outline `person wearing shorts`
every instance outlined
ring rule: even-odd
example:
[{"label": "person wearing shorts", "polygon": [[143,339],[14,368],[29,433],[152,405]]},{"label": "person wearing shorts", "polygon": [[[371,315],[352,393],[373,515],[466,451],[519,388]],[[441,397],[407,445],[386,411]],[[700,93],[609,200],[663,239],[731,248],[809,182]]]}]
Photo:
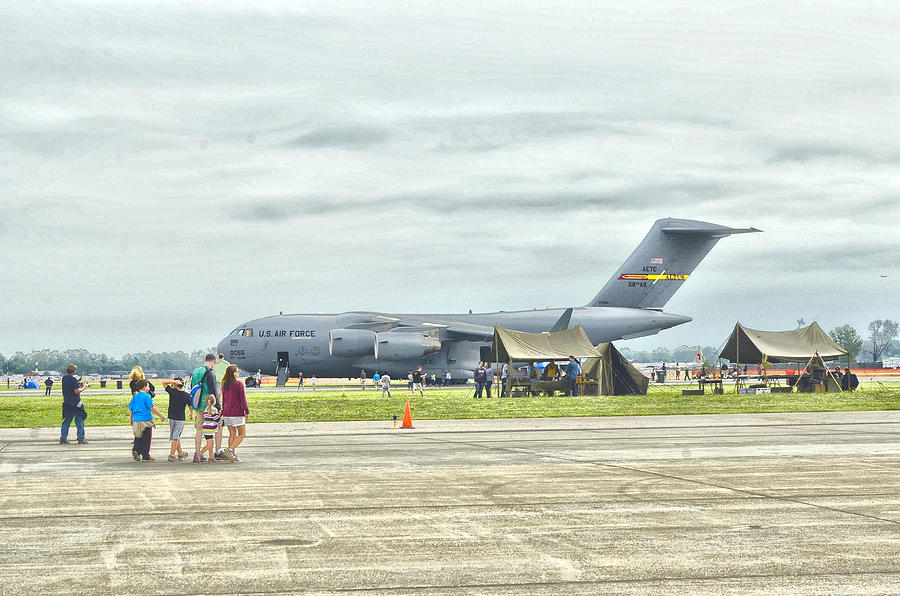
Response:
[{"label": "person wearing shorts", "polygon": [[192,373],[191,381],[192,393],[195,387],[199,386],[196,403],[191,404],[195,433],[195,449],[194,462],[199,463],[203,460],[200,453],[203,434],[204,413],[210,395],[216,397],[217,385],[213,369],[216,362],[216,354],[209,353],[205,355],[204,365],[199,367]]},{"label": "person wearing shorts", "polygon": [[190,455],[182,449],[180,440],[185,424],[185,410],[190,404],[190,394],[184,391],[184,380],[177,376],[171,383],[165,382],[165,389],[169,396],[168,414],[171,446],[168,461],[172,462],[181,461]]},{"label": "person wearing shorts", "polygon": [[203,414],[202,431],[206,444],[199,453],[199,457],[195,457],[194,462],[199,463],[204,460],[202,458],[205,451],[209,457],[207,463],[215,464],[216,462],[214,455],[214,438],[217,430],[220,426],[222,415],[214,394],[210,394],[207,398],[207,406]]},{"label": "person wearing shorts", "polygon": [[419,392],[421,397],[424,397],[424,382],[423,378],[422,367],[418,367],[416,371],[412,373],[413,386],[411,390],[411,394],[414,395],[415,391]]},{"label": "person wearing shorts", "polygon": [[230,365],[226,370],[221,386],[223,401],[222,412],[224,423],[229,429],[228,447],[224,451],[225,456],[233,463],[240,462],[235,450],[242,442],[246,435],[246,420],[249,415],[249,411],[245,395],[244,386],[237,377],[238,369],[237,365]]}]

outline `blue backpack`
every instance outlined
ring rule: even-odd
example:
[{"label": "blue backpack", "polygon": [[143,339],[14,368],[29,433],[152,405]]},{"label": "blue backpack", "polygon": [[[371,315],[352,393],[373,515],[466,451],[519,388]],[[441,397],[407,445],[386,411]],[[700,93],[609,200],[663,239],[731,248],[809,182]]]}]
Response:
[{"label": "blue backpack", "polygon": [[203,383],[211,372],[208,368],[207,371],[197,384],[192,387],[190,392],[191,398],[191,408],[195,410],[203,409],[200,406],[202,402],[202,397]]},{"label": "blue backpack", "polygon": [[203,387],[201,382],[193,387],[190,392],[191,398],[191,407],[194,411],[200,409],[200,405],[202,398],[202,391]]}]

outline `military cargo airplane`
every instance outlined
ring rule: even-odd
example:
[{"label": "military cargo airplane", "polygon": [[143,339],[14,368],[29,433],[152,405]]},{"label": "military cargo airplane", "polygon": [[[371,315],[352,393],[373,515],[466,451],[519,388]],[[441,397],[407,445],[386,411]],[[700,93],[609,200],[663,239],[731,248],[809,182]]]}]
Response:
[{"label": "military cargo airplane", "polygon": [[391,314],[363,311],[338,314],[283,314],[252,320],[240,325],[219,343],[217,350],[246,372],[261,369],[264,373],[278,375],[280,383],[299,372],[325,377],[356,377],[361,370],[386,372],[395,378],[406,378],[407,372],[420,366],[432,373],[446,368],[457,380],[471,377],[478,360],[489,360],[494,325],[530,333],[564,329],[572,325],[581,325],[593,343],[642,337],[691,321],[691,317],[663,312],[662,308],[687,279],[720,238],[734,234],[758,232],[755,228],[734,228],[693,220],[667,218],[657,220],[642,242],[590,302],[580,307],[470,314]]}]

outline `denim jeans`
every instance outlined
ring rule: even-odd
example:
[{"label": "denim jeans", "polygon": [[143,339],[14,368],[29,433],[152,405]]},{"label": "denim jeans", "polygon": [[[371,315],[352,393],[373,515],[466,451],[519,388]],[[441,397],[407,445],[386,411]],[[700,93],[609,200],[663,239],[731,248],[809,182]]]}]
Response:
[{"label": "denim jeans", "polygon": [[65,413],[67,414],[63,414],[63,420],[61,428],[61,440],[67,440],[70,426],[74,417],[76,427],[78,440],[83,440],[85,436],[84,418],[79,414]]}]

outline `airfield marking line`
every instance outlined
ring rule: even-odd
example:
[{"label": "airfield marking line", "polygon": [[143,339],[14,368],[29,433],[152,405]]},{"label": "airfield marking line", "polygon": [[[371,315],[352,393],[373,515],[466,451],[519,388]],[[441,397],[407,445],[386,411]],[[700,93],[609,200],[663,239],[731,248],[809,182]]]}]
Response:
[{"label": "airfield marking line", "polygon": [[[828,577],[835,578],[845,577],[882,576],[900,575],[900,569],[880,571],[865,571],[849,573],[799,573],[765,574],[697,575],[675,576],[653,576],[630,579],[619,579],[565,580],[541,582],[509,582],[487,583],[434,584],[401,585],[345,588],[328,588],[328,592],[373,592],[407,590],[447,590],[470,589],[548,587],[638,584],[660,582],[696,582],[705,583],[713,581],[759,579]],[[279,591],[253,593],[265,594],[282,593]]]},{"label": "airfield marking line", "polygon": [[[642,426],[608,428],[588,427],[564,429],[567,432],[621,432],[647,430],[711,429],[715,428],[732,429],[774,428],[787,427],[876,426],[885,426],[894,425],[900,427],[900,421],[846,422],[816,422],[800,423],[784,422],[741,424],[720,424],[665,426],[652,425]],[[518,433],[537,433],[556,432],[563,429],[555,428],[529,428],[501,430],[494,429],[450,430],[432,430],[424,431],[431,435],[455,434]],[[310,437],[327,436],[339,437],[346,436],[356,437],[393,435],[395,430],[386,425],[382,432],[329,432],[306,435]],[[419,423],[435,422],[494,421],[521,421],[554,420],[553,418],[475,418],[471,419],[420,419]],[[383,423],[383,420],[350,420],[348,421],[306,421],[258,422],[257,425],[280,424],[330,424],[353,423]],[[710,414],[710,416],[751,416],[763,414],[819,414],[823,412],[783,412],[774,413]],[[105,429],[118,426],[122,427],[126,435],[132,429],[121,425],[102,425],[94,428]],[[42,443],[33,439],[10,440],[10,442],[27,443],[27,442]],[[19,430],[26,427],[0,427],[0,434],[5,430]],[[256,434],[252,436],[261,438],[279,436],[270,434]],[[665,414],[646,415],[647,419],[661,416],[674,416]],[[706,414],[680,414],[675,416],[706,416]],[[610,416],[603,418],[615,420],[622,417]],[[58,427],[43,427],[43,429],[52,430]],[[886,430],[884,434],[896,434]]]},{"label": "airfield marking line", "polygon": [[[716,428],[728,429],[775,428],[802,426],[810,427],[822,425],[816,424],[795,425],[791,424],[765,425],[720,425],[672,427],[594,428],[566,429],[565,432],[578,433],[590,433],[591,437],[567,438],[528,439],[527,443],[596,440],[635,441],[652,439],[735,438],[733,433],[718,435],[684,435],[672,434],[629,436],[602,436],[615,433],[659,430],[664,428],[681,429]],[[414,440],[420,440],[420,444],[434,443],[434,439],[413,433],[333,433],[301,436],[305,439],[348,437],[377,437],[400,436],[410,444],[415,444]],[[8,453],[23,453],[16,448],[27,448],[29,452],[39,451],[55,453],[67,448],[47,441],[28,438],[19,440],[12,440],[0,446],[0,451],[12,446]],[[517,429],[513,430],[486,430],[422,431],[429,435],[433,435],[545,433],[558,432],[558,429]],[[108,442],[118,446],[105,449],[93,448],[92,452],[96,453],[122,449],[126,442],[126,438],[116,439],[93,439],[92,443]],[[872,434],[890,436],[895,436],[899,433],[890,431],[848,430],[837,433],[844,435]],[[304,442],[283,448],[345,446],[347,443],[322,443]],[[274,434],[254,434],[253,439],[275,439],[280,442],[282,435]],[[796,434],[785,431],[753,435],[760,437],[775,437]],[[524,442],[516,439],[492,439],[478,442],[485,443]],[[371,446],[384,445],[383,442],[360,443],[353,443],[354,446]],[[801,436],[808,437],[816,437],[828,434],[812,432]],[[875,422],[864,424],[882,425],[899,423],[893,422]],[[281,449],[276,444],[266,448]]]},{"label": "airfield marking line", "polygon": [[[237,510],[217,509],[217,512],[240,514],[261,514],[285,512],[295,512],[299,514],[347,512],[440,510],[467,509],[486,509],[496,510],[498,503],[493,502],[445,504],[409,505],[334,506],[313,508],[309,507],[295,507],[245,508]],[[512,509],[540,509],[551,506],[574,505],[594,506],[607,503],[627,502],[687,502],[710,501],[712,497],[649,498],[626,498],[607,500],[518,502],[507,506]],[[0,515],[0,520],[57,519],[73,519],[114,518],[123,519],[133,517],[140,518],[146,514],[138,512],[114,512],[101,514],[81,514],[77,513],[49,515],[45,514],[19,515]],[[716,501],[736,501],[746,499],[745,495],[728,497],[720,496],[715,498]],[[176,515],[182,510],[155,509],[158,513]],[[865,496],[881,496],[876,493]]]},{"label": "airfield marking line", "polygon": [[[736,501],[744,500],[749,497],[757,498],[761,496],[772,499],[791,501],[816,507],[818,506],[791,500],[799,497],[786,498],[755,494],[739,489],[718,486],[739,494],[732,496],[717,495],[690,497],[669,497],[651,498],[631,496],[606,500],[540,501],[517,502],[505,505],[511,509],[541,509],[554,506],[595,506],[621,502],[660,503],[684,503]],[[466,509],[496,509],[498,502],[435,504],[417,505],[408,504],[395,506],[389,505],[312,507],[278,507],[231,510],[217,510],[223,513],[242,514],[261,514],[287,512],[302,514],[348,512],[393,511],[416,511]],[[1,514],[0,520],[7,521],[37,519],[77,519],[112,518],[125,519],[145,515],[138,512],[113,512],[101,514],[81,514],[75,513],[51,515],[44,514],[18,515]],[[830,498],[853,497],[882,497],[897,496],[893,493],[868,492],[864,493],[831,493],[825,496]],[[163,514],[177,515],[181,510],[156,509]],[[668,478],[684,480],[670,475]],[[650,472],[651,475],[662,475]],[[243,485],[248,488],[253,485]]]},{"label": "airfield marking line", "polygon": [[[340,588],[333,587],[325,588],[294,588],[300,591],[323,591],[331,593],[345,593],[399,591],[446,590],[471,589],[522,588],[607,585],[619,585],[673,582],[677,583],[686,582],[709,583],[725,580],[827,578],[862,577],[887,577],[900,575],[900,570],[883,570],[881,571],[864,571],[848,573],[796,573],[762,574],[696,575],[674,576],[651,576],[627,579],[608,578],[604,579],[515,582],[441,584],[425,584],[377,586]],[[283,589],[242,591],[241,594],[285,594]],[[192,596],[215,593],[223,594],[231,592],[178,592],[183,595]],[[45,566],[22,566],[26,569],[45,569]],[[101,567],[98,565],[90,565],[87,567]]]},{"label": "airfield marking line", "polygon": [[[873,468],[893,472],[900,472],[900,466],[886,466],[881,462],[870,461],[863,459],[858,459],[856,463]],[[870,456],[874,458],[879,458],[890,457],[894,458],[897,456],[883,456],[880,455],[876,456]]]},{"label": "airfield marking line", "polygon": [[[730,434],[725,435],[647,435],[636,437],[601,437],[597,436],[577,438],[541,439],[530,439],[526,441],[514,439],[494,439],[479,441],[480,444],[527,443],[576,443],[588,441],[597,442],[611,442],[644,441],[652,439],[673,441],[704,438],[743,438]],[[289,447],[283,447],[277,444],[265,445],[267,451],[274,450],[279,451],[306,448],[312,449],[321,448],[346,447],[347,443],[343,442],[327,443],[318,443],[305,442],[293,444]],[[38,453],[59,453],[56,445],[42,445],[35,447],[19,446],[8,449],[7,454]],[[123,439],[121,446],[102,448],[94,448],[91,453],[101,454],[108,453],[121,453],[127,446]],[[372,447],[385,446],[383,442],[352,443],[354,447]],[[769,434],[754,435],[755,437],[766,438],[793,436],[788,433],[773,433]],[[434,444],[434,441],[425,440],[410,441],[403,444],[409,446]],[[806,437],[814,438],[822,435],[817,433],[802,435]],[[124,458],[120,463],[131,464],[130,460]],[[8,444],[0,448],[1,453],[4,449]],[[254,439],[260,438],[254,435]]]},{"label": "airfield marking line", "polygon": [[542,454],[525,449],[518,450],[488,446],[483,447],[476,443],[461,441],[442,441],[448,443],[466,445],[499,451],[504,451],[520,455],[524,454],[549,459],[554,459],[570,463],[604,467],[640,473],[651,476],[694,484],[731,491],[749,496],[776,500],[793,503],[827,511],[893,524],[900,525],[900,520],[884,518],[808,502],[793,498],[773,495],[762,492],[722,485],[711,482],[648,470],[630,466],[600,461],[585,461],[563,456],[550,454]]}]

